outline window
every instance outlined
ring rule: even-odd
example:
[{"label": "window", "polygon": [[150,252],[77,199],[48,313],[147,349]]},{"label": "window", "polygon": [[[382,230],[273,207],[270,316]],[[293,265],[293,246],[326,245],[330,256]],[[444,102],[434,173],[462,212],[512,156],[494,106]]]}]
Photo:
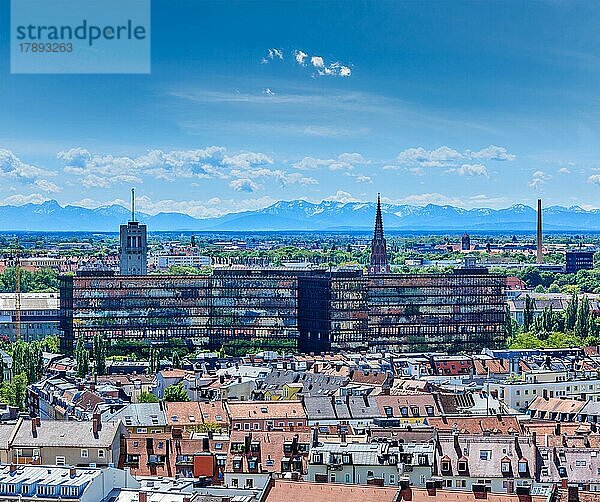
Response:
[{"label": "window", "polygon": [[491,454],[492,454],[491,450],[480,450],[480,460],[485,460],[483,461],[491,460]]},{"label": "window", "polygon": [[501,472],[504,473],[509,473],[510,471],[510,462],[506,461],[503,461],[501,464]]},{"label": "window", "polygon": [[394,474],[390,474],[389,477],[389,484],[391,485],[395,485],[396,483],[396,479]]},{"label": "window", "polygon": [[214,447],[216,451],[217,450],[221,450],[223,445],[221,444],[223,443],[215,443]]},{"label": "window", "polygon": [[459,461],[458,464],[458,470],[463,472],[467,470],[467,462],[463,461]]},{"label": "window", "polygon": [[404,406],[400,409],[402,417],[408,417],[408,407]]},{"label": "window", "polygon": [[136,433],[142,434],[143,433],[147,433],[147,428],[138,427],[136,430]]},{"label": "window", "polygon": [[66,462],[64,456],[56,456],[55,461],[55,465],[60,466],[64,466]]},{"label": "window", "polygon": [[80,452],[81,458],[88,458],[89,454],[88,449],[81,449],[81,454]]},{"label": "window", "polygon": [[232,487],[236,487],[237,489],[238,485],[238,480],[237,478],[233,478],[232,477],[231,482]]},{"label": "window", "polygon": [[330,476],[330,481],[331,483],[335,483],[336,481],[336,476],[333,472]]},{"label": "window", "polygon": [[520,461],[519,464],[519,473],[523,474],[526,473],[527,473],[527,462],[525,461]]},{"label": "window", "polygon": [[450,470],[450,462],[446,460],[441,462],[441,470],[445,472],[451,471]]},{"label": "window", "polygon": [[345,483],[350,483],[350,475],[351,474],[347,473],[345,475]]}]

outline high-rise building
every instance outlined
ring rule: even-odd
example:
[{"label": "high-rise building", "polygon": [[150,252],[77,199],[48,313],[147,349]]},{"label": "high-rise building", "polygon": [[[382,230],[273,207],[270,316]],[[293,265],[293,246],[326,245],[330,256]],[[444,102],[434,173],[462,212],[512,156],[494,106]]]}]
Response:
[{"label": "high-rise building", "polygon": [[469,234],[465,233],[464,233],[461,239],[461,250],[465,251],[469,251],[471,248],[471,243]]},{"label": "high-rise building", "polygon": [[143,275],[147,275],[147,232],[146,225],[138,223],[135,218],[135,190],[132,188],[131,215],[131,220],[126,224],[120,225],[120,258],[119,262],[120,268],[120,275],[124,276]]},{"label": "high-rise building", "polygon": [[569,274],[575,273],[580,270],[591,270],[594,266],[594,251],[591,251],[583,249],[576,249],[572,250],[567,250],[565,254],[565,272]]},{"label": "high-rise building", "polygon": [[368,270],[370,274],[382,274],[389,273],[390,269],[387,256],[386,240],[384,236],[381,207],[380,194],[378,194],[376,215],[374,233],[371,249],[370,263]]}]

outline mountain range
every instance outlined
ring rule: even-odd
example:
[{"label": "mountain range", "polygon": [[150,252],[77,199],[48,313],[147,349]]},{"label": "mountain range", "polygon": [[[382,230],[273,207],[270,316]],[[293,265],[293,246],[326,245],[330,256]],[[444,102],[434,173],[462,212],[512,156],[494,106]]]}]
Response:
[{"label": "mountain range", "polygon": [[[374,202],[345,202],[325,201],[313,203],[302,200],[277,202],[263,209],[228,214],[212,218],[195,218],[186,214],[172,212],[153,215],[137,213],[137,219],[148,226],[148,231],[285,231],[302,230],[359,231],[370,230],[373,226],[376,207]],[[385,229],[403,231],[496,231],[535,232],[536,214],[533,208],[519,204],[503,209],[476,208],[465,209],[448,205],[438,205],[430,204],[425,206],[382,204],[382,209]],[[124,207],[114,205],[92,209],[72,205],[62,206],[53,200],[38,204],[28,204],[17,206],[0,206],[0,231],[60,231],[117,232],[120,224],[127,222],[131,213]],[[543,209],[544,227],[545,231],[600,231],[600,210],[585,210],[577,206],[568,207],[553,206]]]}]

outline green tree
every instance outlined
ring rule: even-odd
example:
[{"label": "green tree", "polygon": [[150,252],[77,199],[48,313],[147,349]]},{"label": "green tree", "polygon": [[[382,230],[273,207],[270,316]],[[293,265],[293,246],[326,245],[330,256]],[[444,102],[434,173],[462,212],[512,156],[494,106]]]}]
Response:
[{"label": "green tree", "polygon": [[143,403],[154,403],[159,402],[159,399],[153,394],[149,392],[141,392],[138,399],[138,402]]},{"label": "green tree", "polygon": [[186,402],[190,401],[189,397],[186,391],[181,383],[176,384],[168,386],[164,392],[164,400],[168,402]]},{"label": "green tree", "polygon": [[528,295],[526,295],[525,299],[523,317],[523,330],[526,332],[530,331],[533,325],[534,315],[534,300]]},{"label": "green tree", "polygon": [[571,299],[568,304],[564,314],[565,322],[565,330],[570,331],[574,329],[577,318],[578,302],[578,297],[576,293],[573,293]]},{"label": "green tree", "polygon": [[589,299],[585,295],[581,301],[580,301],[577,309],[576,320],[573,332],[576,337],[582,338],[586,338],[588,334],[590,312]]},{"label": "green tree", "polygon": [[181,368],[181,358],[178,351],[173,351],[172,356],[172,364],[174,368]]},{"label": "green tree", "polygon": [[106,343],[102,335],[98,334],[94,336],[93,343],[93,347],[94,367],[96,375],[104,375],[106,372]]}]

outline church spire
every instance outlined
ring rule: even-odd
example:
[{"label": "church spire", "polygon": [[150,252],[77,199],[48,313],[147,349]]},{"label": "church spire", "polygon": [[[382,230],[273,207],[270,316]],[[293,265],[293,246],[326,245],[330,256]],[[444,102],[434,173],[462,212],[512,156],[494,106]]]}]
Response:
[{"label": "church spire", "polygon": [[389,273],[390,269],[387,258],[386,241],[384,237],[380,195],[378,193],[374,233],[372,242],[369,272],[371,274],[376,274]]}]

